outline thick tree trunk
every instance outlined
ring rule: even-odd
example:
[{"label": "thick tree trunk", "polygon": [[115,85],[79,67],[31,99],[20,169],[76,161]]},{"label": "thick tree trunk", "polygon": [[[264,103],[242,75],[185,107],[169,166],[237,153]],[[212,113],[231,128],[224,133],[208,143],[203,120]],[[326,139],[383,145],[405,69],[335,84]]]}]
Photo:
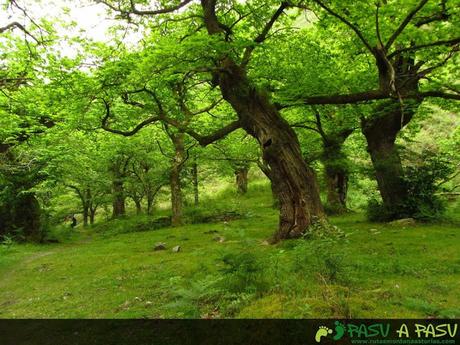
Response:
[{"label": "thick tree trunk", "polygon": [[398,134],[403,127],[409,122],[414,114],[418,104],[414,104],[407,106],[402,111],[401,106],[397,101],[390,103],[385,103],[377,108],[378,115],[369,119],[362,121],[362,131],[366,138],[368,146],[368,151],[371,157],[379,190],[385,207],[390,210],[397,208],[404,203],[407,193],[403,180],[403,169],[399,152],[395,142]]},{"label": "thick tree trunk", "polygon": [[112,203],[113,207],[112,217],[115,218],[125,215],[125,197],[123,181],[121,178],[116,177],[113,181],[112,183],[113,205]]},{"label": "thick tree trunk", "polygon": [[195,159],[192,165],[192,179],[194,194],[194,205],[197,206],[199,205],[199,189],[198,170],[198,166],[196,160],[197,159]]},{"label": "thick tree trunk", "polygon": [[246,194],[248,189],[248,177],[249,167],[247,166],[239,166],[235,171],[235,172],[237,191],[240,194]]},{"label": "thick tree trunk", "polygon": [[[279,201],[280,214],[279,221],[279,227],[273,238],[274,241],[302,236],[312,224],[325,218],[314,171],[307,165],[303,159],[298,139],[294,131],[279,113],[277,109],[269,100],[265,93],[256,89],[247,76],[245,66],[238,65],[228,56],[223,56],[219,62],[217,71],[213,75],[214,82],[218,83],[223,97],[233,108],[237,113],[243,129],[258,140],[262,149],[264,162],[270,168],[270,176],[273,190]],[[201,0],[204,22],[207,30],[210,35],[222,34],[224,30],[216,14],[216,0]]]},{"label": "thick tree trunk", "polygon": [[273,190],[279,202],[280,215],[278,231],[274,234],[274,241],[302,236],[308,229],[310,225],[323,220],[325,216],[314,171],[305,162],[302,156],[299,142],[294,131],[282,117],[274,105],[270,103],[267,96],[251,85],[243,69],[227,58],[221,64],[225,72],[218,74],[219,82],[223,96],[232,106],[237,113],[242,123],[242,127],[260,143],[263,153],[263,159],[270,169],[270,176]]},{"label": "thick tree trunk", "polygon": [[185,158],[184,137],[184,133],[179,133],[173,134],[171,136],[175,150],[175,155],[172,164],[170,175],[171,200],[172,212],[172,226],[178,226],[182,225],[183,221],[182,217],[183,211],[183,201],[181,185],[181,174],[184,163]]}]

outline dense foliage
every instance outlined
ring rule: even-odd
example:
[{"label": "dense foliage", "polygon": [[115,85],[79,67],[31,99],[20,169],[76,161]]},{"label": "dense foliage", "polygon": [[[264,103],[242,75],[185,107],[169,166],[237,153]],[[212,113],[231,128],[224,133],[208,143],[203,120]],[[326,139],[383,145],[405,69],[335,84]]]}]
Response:
[{"label": "dense foliage", "polygon": [[[439,136],[436,129],[442,118],[452,118],[449,126],[458,127],[458,30],[460,5],[457,0],[433,1],[426,0],[362,2],[313,0],[309,1],[133,1],[109,0],[92,3],[100,12],[115,18],[104,42],[70,34],[79,24],[65,21],[70,9],[56,7],[56,21],[41,15],[39,3],[27,8],[17,1],[4,1],[7,11],[20,19],[0,28],[0,161],[0,234],[22,239],[46,240],[45,230],[77,218],[84,226],[133,213],[155,216],[156,209],[171,208],[169,223],[177,227],[195,217],[183,207],[200,204],[200,192],[222,178],[233,177],[239,194],[247,193],[249,176],[269,178],[280,219],[273,241],[303,237],[319,225],[327,229],[327,215],[366,209],[371,220],[387,221],[406,217],[429,221],[440,218],[446,204],[445,196],[456,197],[458,180],[458,129]],[[405,152],[414,149],[414,137],[419,145],[433,145],[432,137],[437,138],[430,154],[405,158]]]}]

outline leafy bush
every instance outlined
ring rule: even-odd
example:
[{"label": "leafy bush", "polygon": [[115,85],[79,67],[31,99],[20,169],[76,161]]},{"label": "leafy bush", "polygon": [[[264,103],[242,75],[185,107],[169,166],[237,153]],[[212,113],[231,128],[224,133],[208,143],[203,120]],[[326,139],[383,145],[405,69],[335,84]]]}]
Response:
[{"label": "leafy bush", "polygon": [[374,221],[387,221],[404,218],[412,218],[424,221],[431,221],[439,218],[445,210],[445,203],[438,195],[440,187],[440,182],[445,181],[453,171],[452,164],[444,157],[425,150],[420,156],[414,155],[409,163],[405,168],[404,175],[402,183],[407,191],[407,195],[402,203],[397,205],[386,206],[375,199],[371,199],[368,203],[366,212],[369,220]]},{"label": "leafy bush", "polygon": [[452,166],[445,157],[440,156],[430,152],[424,152],[421,157],[424,162],[424,166],[411,165],[406,168],[404,181],[408,191],[408,195],[404,207],[407,213],[411,214],[412,218],[429,221],[440,217],[445,210],[445,204],[436,193],[440,190],[439,185],[440,181],[446,180],[453,171]]}]

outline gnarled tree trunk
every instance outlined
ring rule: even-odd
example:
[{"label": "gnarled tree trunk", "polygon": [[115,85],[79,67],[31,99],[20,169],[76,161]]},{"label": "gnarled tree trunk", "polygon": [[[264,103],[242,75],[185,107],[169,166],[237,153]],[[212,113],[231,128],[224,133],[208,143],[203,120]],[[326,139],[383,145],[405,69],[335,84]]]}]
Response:
[{"label": "gnarled tree trunk", "polygon": [[264,161],[270,170],[269,174],[272,184],[272,189],[278,200],[280,213],[278,230],[274,236],[274,241],[302,236],[312,224],[325,218],[324,212],[314,171],[306,164],[302,156],[299,141],[294,131],[281,116],[275,106],[268,101],[268,96],[255,88],[249,81],[244,70],[227,57],[222,62],[222,67],[226,72],[218,74],[219,82],[223,96],[232,106],[237,113],[241,121],[243,129],[258,140],[262,149]]}]

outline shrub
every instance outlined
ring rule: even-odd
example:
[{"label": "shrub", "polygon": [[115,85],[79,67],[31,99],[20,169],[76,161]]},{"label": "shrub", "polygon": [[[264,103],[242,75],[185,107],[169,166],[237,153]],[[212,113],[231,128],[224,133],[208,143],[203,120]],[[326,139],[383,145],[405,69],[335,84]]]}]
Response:
[{"label": "shrub", "polygon": [[387,221],[404,218],[412,218],[424,221],[431,221],[439,218],[445,210],[445,203],[437,194],[440,188],[440,182],[446,180],[453,171],[452,166],[446,158],[432,152],[424,151],[420,156],[413,155],[408,165],[404,168],[403,184],[407,193],[405,200],[401,204],[388,206],[374,199],[369,200],[366,212],[369,220],[374,221]]},{"label": "shrub", "polygon": [[452,166],[444,157],[436,155],[430,152],[424,152],[421,157],[424,162],[423,166],[413,165],[406,167],[404,182],[408,191],[408,195],[404,205],[406,212],[416,219],[427,221],[433,220],[440,217],[445,210],[445,204],[436,193],[439,191],[439,182],[448,178],[453,171]]}]

